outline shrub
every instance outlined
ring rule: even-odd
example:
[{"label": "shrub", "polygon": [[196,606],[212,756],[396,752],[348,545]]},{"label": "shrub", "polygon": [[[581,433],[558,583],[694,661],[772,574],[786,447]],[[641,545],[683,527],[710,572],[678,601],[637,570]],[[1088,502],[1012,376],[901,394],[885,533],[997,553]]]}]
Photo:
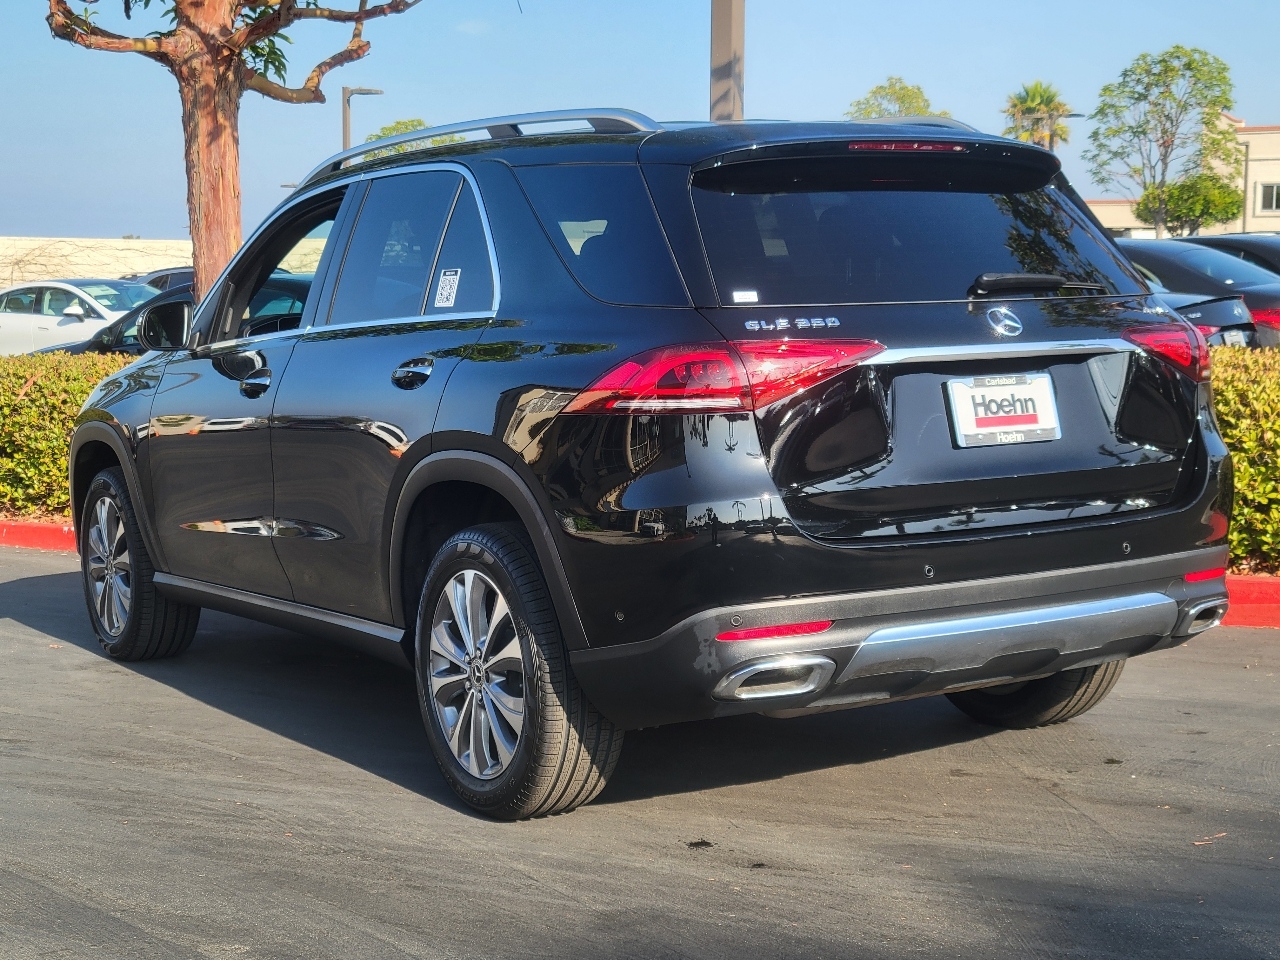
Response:
[{"label": "shrub", "polygon": [[71,432],[80,407],[98,382],[123,367],[132,358],[118,354],[92,354],[74,355],[60,352],[0,358],[0,513],[66,517],[69,511],[67,451]]},{"label": "shrub", "polygon": [[1280,572],[1280,349],[1250,350],[1226,347],[1213,349],[1215,407],[1223,436],[1232,453],[1235,472],[1236,500],[1230,535],[1232,564],[1237,568],[1254,572]]},{"label": "shrub", "polygon": [[[68,512],[67,447],[76,414],[96,383],[124,366],[130,358],[118,355],[54,353],[0,358],[0,513],[66,517]],[[1229,537],[1234,568],[1260,572],[1280,572],[1280,350],[1214,349],[1215,404],[1223,435],[1234,457],[1236,492],[1235,513]]]}]

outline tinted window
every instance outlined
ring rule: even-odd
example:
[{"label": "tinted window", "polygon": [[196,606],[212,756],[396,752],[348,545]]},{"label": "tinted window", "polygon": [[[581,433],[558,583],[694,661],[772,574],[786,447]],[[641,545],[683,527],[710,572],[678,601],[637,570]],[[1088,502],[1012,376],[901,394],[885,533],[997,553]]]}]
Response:
[{"label": "tinted window", "polygon": [[593,296],[610,303],[669,306],[688,305],[688,300],[637,164],[599,165],[583,164],[519,168],[518,175],[543,225],[578,282]]},{"label": "tinted window", "polygon": [[1280,276],[1268,270],[1221,251],[1203,247],[1193,247],[1178,258],[1180,265],[1217,280],[1227,285],[1247,286],[1280,282]]},{"label": "tinted window", "polygon": [[452,212],[436,264],[432,286],[427,299],[427,313],[485,312],[492,309],[493,281],[488,246],[477,203],[469,184],[464,184]]},{"label": "tinted window", "polygon": [[[978,275],[990,272],[1055,274],[1114,293],[1138,293],[1142,290],[1086,217],[1053,187],[1028,182],[967,160],[929,167],[883,169],[885,160],[868,167],[862,160],[759,161],[715,168],[694,176],[693,195],[700,227],[722,304],[816,304],[964,300]],[[1082,289],[1067,287],[1062,293],[1080,296]]]},{"label": "tinted window", "polygon": [[428,281],[443,229],[462,179],[458,174],[446,170],[380,178],[371,184],[346,253],[329,320],[332,325],[420,315],[423,309]]}]

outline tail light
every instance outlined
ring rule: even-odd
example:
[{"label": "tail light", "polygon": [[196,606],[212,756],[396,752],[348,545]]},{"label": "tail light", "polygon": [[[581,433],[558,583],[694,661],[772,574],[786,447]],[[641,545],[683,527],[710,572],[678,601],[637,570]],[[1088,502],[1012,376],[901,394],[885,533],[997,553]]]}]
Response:
[{"label": "tail light", "polygon": [[1269,308],[1265,309],[1252,311],[1252,317],[1255,325],[1262,325],[1275,328],[1280,328],[1280,308]]},{"label": "tail light", "polygon": [[689,344],[664,347],[642,353],[609,370],[574,398],[565,408],[563,413],[682,414],[734,413],[762,409],[783,398],[802,391],[855,366],[885,349],[875,341],[853,340],[808,341],[772,340]]},{"label": "tail light", "polygon": [[1126,340],[1130,341],[1192,379],[1199,382],[1208,380],[1210,371],[1210,356],[1208,347],[1199,329],[1189,324],[1172,323],[1131,328],[1125,331],[1123,335]]},{"label": "tail light", "polygon": [[1200,332],[1203,337],[1207,339],[1217,334],[1221,328],[1216,326],[1205,325],[1197,324],[1196,327]]}]

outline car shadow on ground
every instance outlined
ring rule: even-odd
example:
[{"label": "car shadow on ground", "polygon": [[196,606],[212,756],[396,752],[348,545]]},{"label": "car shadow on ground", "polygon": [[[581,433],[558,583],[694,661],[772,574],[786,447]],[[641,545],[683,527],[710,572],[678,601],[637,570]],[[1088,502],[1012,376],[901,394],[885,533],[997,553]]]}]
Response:
[{"label": "car shadow on ground", "polygon": [[[120,664],[203,703],[460,810],[431,758],[422,728],[412,672],[333,643],[216,612],[204,610],[197,635],[189,651],[174,659]],[[752,782],[923,751],[979,738],[992,732],[969,721],[942,700],[935,698],[783,721],[750,715],[629,732],[617,772],[598,802],[622,802]],[[0,583],[0,613],[48,636],[106,657],[88,624],[78,573],[57,573]]]}]

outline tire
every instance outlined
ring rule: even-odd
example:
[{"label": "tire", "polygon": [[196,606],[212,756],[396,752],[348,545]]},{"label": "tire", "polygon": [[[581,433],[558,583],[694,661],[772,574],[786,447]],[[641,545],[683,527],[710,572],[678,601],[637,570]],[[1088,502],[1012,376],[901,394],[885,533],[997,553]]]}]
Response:
[{"label": "tire", "polygon": [[80,526],[80,549],[83,587],[90,620],[100,642],[109,656],[128,662],[176,656],[190,645],[198,624],[200,608],[162,596],[154,586],[154,568],[143,542],[123,472],[118,466],[99,471],[89,486]]},{"label": "tire", "polygon": [[1067,721],[1091,709],[1103,700],[1115,685],[1121,675],[1125,661],[1117,660],[1098,665],[1065,671],[1037,680],[948,694],[948,698],[955,706],[978,722],[1006,728],[1023,729],[1049,725]]},{"label": "tire", "polygon": [[[464,802],[483,814],[502,820],[516,820],[570,811],[594,798],[602,790],[620,755],[623,733],[590,704],[574,678],[545,581],[521,526],[497,522],[471,528],[452,536],[439,550],[427,574],[417,616],[415,659],[420,708],[433,754],[446,781]],[[483,615],[483,626],[472,641],[470,623]]]}]

